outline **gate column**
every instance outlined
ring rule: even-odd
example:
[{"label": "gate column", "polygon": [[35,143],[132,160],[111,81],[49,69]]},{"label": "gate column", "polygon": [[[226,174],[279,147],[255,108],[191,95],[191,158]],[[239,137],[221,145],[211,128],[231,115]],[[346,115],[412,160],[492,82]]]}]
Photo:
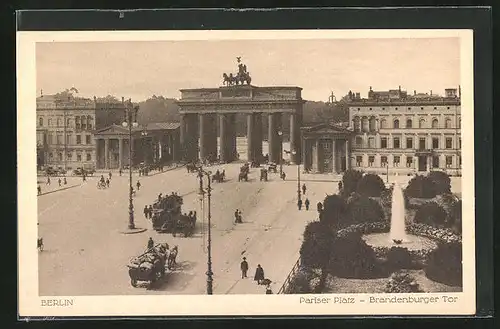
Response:
[{"label": "gate column", "polygon": [[252,113],[248,114],[247,115],[247,161],[252,162],[252,161],[256,161],[255,156],[255,148],[254,141],[255,143],[254,129],[254,125],[255,115]]}]

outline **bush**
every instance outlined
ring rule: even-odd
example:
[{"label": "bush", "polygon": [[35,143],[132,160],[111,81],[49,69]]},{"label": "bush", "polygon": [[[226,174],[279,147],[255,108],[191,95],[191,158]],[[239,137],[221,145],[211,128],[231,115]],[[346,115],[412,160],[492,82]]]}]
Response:
[{"label": "bush", "polygon": [[451,181],[450,177],[447,173],[439,171],[431,171],[428,175],[429,179],[434,182],[435,186],[436,194],[438,195],[446,193],[451,193]]},{"label": "bush", "polygon": [[435,182],[428,177],[419,175],[417,175],[411,179],[408,184],[404,192],[408,197],[413,198],[424,198],[429,199],[434,198],[437,194],[437,190]]},{"label": "bush", "polygon": [[445,210],[435,202],[429,202],[419,207],[415,215],[414,220],[417,223],[421,223],[430,225],[438,227],[443,227],[445,224],[447,215]]},{"label": "bush", "polygon": [[359,182],[362,178],[363,174],[362,172],[357,170],[349,169],[343,175],[342,181],[343,185],[342,194],[344,196],[349,196],[351,193],[356,192],[357,186]]},{"label": "bush", "polygon": [[352,278],[369,278],[379,275],[379,269],[375,253],[370,246],[368,246],[359,233],[352,233],[343,237],[338,236],[334,241],[329,264],[330,273],[339,277]]},{"label": "bush", "polygon": [[304,269],[300,269],[291,280],[289,285],[287,288],[285,293],[290,294],[303,294],[312,293],[313,291],[310,283],[312,279],[312,274]]},{"label": "bush", "polygon": [[436,249],[429,253],[427,264],[425,271],[428,278],[434,281],[446,284],[452,286],[458,286],[462,287],[462,244],[457,242],[451,243],[440,243]]},{"label": "bush", "polygon": [[389,266],[394,269],[409,269],[413,267],[412,257],[410,253],[407,248],[399,247],[393,246],[395,247],[390,248],[387,254],[387,262]]},{"label": "bush", "polygon": [[336,195],[328,195],[325,199],[323,203],[323,209],[320,215],[320,222],[321,222],[330,227],[338,227],[344,224],[346,220],[346,202],[340,196]]},{"label": "bush", "polygon": [[328,264],[330,256],[330,252],[333,244],[334,236],[330,228],[321,222],[311,222],[306,227],[303,236],[303,240],[300,251],[301,260],[303,265],[310,268],[323,268]]},{"label": "bush", "polygon": [[452,204],[450,208],[450,212],[449,217],[451,221],[451,225],[450,226],[457,232],[461,234],[462,232],[462,202],[463,201],[459,200]]},{"label": "bush", "polygon": [[380,204],[376,201],[367,197],[360,197],[360,198],[351,202],[347,207],[347,211],[349,215],[350,220],[350,224],[354,224],[368,222],[379,222],[385,220],[385,215],[383,210]]},{"label": "bush", "polygon": [[413,293],[422,292],[418,284],[413,276],[408,273],[404,271],[400,271],[393,274],[391,276],[384,291],[386,293]]},{"label": "bush", "polygon": [[380,197],[382,192],[386,189],[383,181],[378,175],[374,174],[365,174],[358,182],[356,188],[356,192],[364,196],[373,197]]}]

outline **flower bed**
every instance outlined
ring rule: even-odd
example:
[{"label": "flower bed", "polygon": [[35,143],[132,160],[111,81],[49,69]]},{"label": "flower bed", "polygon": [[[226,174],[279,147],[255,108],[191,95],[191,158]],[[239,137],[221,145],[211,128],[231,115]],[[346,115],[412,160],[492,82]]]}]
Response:
[{"label": "flower bed", "polygon": [[449,243],[454,242],[461,242],[461,235],[455,233],[452,229],[444,228],[439,228],[424,224],[418,223],[413,223],[405,228],[409,234],[411,234],[425,237],[441,242]]}]

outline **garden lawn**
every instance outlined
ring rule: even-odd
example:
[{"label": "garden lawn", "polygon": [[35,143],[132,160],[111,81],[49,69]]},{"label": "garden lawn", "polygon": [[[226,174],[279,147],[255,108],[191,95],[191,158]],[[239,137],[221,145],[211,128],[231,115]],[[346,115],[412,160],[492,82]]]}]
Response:
[{"label": "garden lawn", "polygon": [[[349,279],[329,276],[323,293],[330,293],[334,294],[343,293],[384,293],[384,290],[389,280],[389,277],[385,278],[369,279]],[[458,292],[463,291],[461,287],[450,286],[430,280],[425,275],[424,270],[410,270],[409,272],[414,278],[424,292]]]}]

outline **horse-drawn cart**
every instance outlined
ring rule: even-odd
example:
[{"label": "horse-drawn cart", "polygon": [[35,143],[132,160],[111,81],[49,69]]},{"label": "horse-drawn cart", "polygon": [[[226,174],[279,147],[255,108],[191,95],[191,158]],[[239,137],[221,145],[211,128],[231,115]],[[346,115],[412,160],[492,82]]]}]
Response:
[{"label": "horse-drawn cart", "polygon": [[260,181],[268,181],[268,170],[264,168],[261,168],[260,173]]},{"label": "horse-drawn cart", "polygon": [[139,281],[149,282],[149,286],[165,275],[165,266],[168,258],[169,252],[167,244],[159,244],[154,247],[149,249],[141,255],[130,260],[130,263],[126,265],[129,269],[129,275],[132,287],[137,287]]},{"label": "horse-drawn cart", "polygon": [[250,167],[248,163],[246,163],[246,164],[240,167],[240,172],[238,178],[239,183],[241,180],[248,181],[248,175],[250,171]]},{"label": "horse-drawn cart", "polygon": [[195,229],[196,221],[196,217],[192,215],[191,216],[187,215],[180,215],[172,230],[172,234],[175,238],[178,233],[183,234],[184,237],[188,237],[193,235]]}]

